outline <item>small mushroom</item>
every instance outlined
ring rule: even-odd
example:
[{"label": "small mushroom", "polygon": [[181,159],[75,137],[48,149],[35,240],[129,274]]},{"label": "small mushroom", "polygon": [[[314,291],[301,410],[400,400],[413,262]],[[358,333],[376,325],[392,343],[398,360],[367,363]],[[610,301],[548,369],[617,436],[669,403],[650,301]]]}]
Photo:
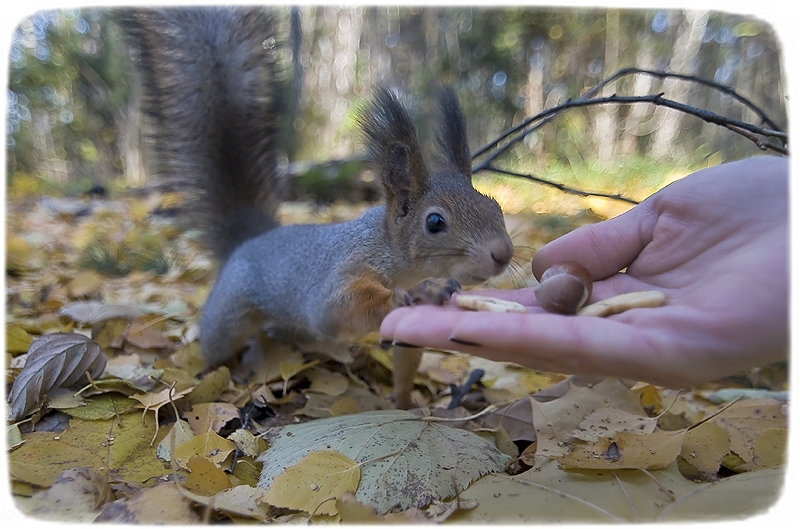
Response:
[{"label": "small mushroom", "polygon": [[540,304],[546,311],[561,314],[575,314],[591,296],[593,282],[590,274],[585,267],[575,261],[563,261],[552,266],[543,273],[540,284],[535,291],[535,295]]}]

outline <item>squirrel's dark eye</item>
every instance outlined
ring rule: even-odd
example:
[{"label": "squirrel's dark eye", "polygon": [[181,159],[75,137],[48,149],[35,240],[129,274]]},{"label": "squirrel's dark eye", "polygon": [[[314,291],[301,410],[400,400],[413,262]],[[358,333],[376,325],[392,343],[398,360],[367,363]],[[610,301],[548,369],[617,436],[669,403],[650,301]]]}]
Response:
[{"label": "squirrel's dark eye", "polygon": [[446,228],[446,224],[444,218],[440,214],[436,213],[431,213],[426,219],[426,228],[429,233],[437,233],[442,231]]}]

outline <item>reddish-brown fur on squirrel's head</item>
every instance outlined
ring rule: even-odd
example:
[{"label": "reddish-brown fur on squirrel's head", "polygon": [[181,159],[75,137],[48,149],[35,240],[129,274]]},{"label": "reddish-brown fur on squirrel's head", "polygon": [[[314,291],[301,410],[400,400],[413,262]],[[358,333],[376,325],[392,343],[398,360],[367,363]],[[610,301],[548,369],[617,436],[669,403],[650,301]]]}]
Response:
[{"label": "reddish-brown fur on squirrel's head", "polygon": [[385,225],[390,247],[404,255],[406,269],[415,271],[406,280],[412,282],[427,276],[452,277],[465,284],[476,284],[503,272],[513,255],[513,247],[505,229],[502,213],[497,202],[473,189],[471,181],[471,162],[464,117],[453,91],[448,88],[443,90],[439,100],[442,123],[438,136],[440,169],[432,173],[425,162],[415,128],[408,114],[395,95],[386,90],[377,90],[373,103],[360,120],[367,140],[367,151],[373,167],[382,184],[386,198]]}]

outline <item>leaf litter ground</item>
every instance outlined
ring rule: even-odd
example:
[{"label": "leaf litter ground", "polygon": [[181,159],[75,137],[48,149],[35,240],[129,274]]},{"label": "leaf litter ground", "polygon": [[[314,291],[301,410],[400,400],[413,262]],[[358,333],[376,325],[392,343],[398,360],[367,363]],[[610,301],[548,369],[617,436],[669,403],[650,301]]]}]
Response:
[{"label": "leaf litter ground", "polygon": [[[391,410],[391,356],[368,336],[348,354],[310,355],[261,340],[235,365],[206,372],[198,350],[197,315],[213,278],[213,266],[197,243],[198,233],[154,213],[175,198],[155,195],[144,199],[90,202],[88,216],[27,199],[9,202],[7,222],[7,383],[13,420],[7,426],[8,461],[12,490],[19,509],[36,518],[87,522],[190,523],[219,520],[275,522],[338,521],[349,523],[624,521],[729,519],[759,513],[777,500],[783,483],[787,445],[786,365],[771,366],[682,394],[640,383],[631,387],[616,380],[573,379],[450,352],[425,351],[413,397],[423,411],[413,413]],[[504,289],[522,286],[531,280],[525,264],[542,244],[598,217],[587,210],[570,216],[519,213],[507,219],[523,264],[494,284]],[[353,217],[363,208],[338,205],[323,209],[305,204],[287,204],[282,213],[288,222],[325,222]],[[483,371],[480,385],[458,388],[478,369]],[[453,389],[465,389],[456,409],[448,410]]]}]

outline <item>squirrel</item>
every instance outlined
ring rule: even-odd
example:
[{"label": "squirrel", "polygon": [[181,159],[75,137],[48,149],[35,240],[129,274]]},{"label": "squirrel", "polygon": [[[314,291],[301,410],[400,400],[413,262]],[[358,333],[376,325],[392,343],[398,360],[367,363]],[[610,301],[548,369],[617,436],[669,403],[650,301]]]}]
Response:
[{"label": "squirrel", "polygon": [[[514,251],[498,202],[474,189],[464,116],[452,89],[444,88],[439,99],[441,126],[438,136],[440,155],[430,170],[410,116],[391,90],[378,89],[360,121],[372,170],[380,182],[386,201],[347,223],[311,225],[279,225],[277,214],[283,177],[279,166],[281,109],[279,73],[272,16],[260,8],[174,8],[125,10],[121,23],[137,47],[144,88],[144,112],[154,120],[155,154],[162,175],[192,181],[197,193],[192,208],[201,214],[204,238],[221,266],[200,316],[201,351],[210,368],[231,361],[259,331],[306,348],[316,343],[348,344],[367,333],[377,331],[383,319],[393,308],[421,303],[443,304],[464,285],[479,284],[505,271]],[[420,353],[396,355],[405,377],[414,374]],[[409,407],[406,394],[399,406]]]}]

